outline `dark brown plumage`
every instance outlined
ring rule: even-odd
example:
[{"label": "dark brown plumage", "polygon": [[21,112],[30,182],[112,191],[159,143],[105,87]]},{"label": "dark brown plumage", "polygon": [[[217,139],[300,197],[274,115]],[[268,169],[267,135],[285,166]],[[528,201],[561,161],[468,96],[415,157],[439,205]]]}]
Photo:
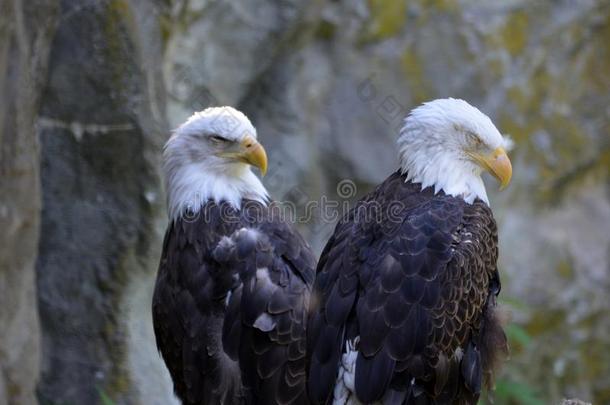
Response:
[{"label": "dark brown plumage", "polygon": [[257,202],[245,200],[240,211],[225,203],[207,202],[193,218],[176,220],[170,224],[166,233],[153,302],[153,320],[157,344],[174,382],[175,392],[184,404],[307,404],[305,373],[305,342],[306,310],[314,274],[315,259],[308,246],[296,231],[270,214],[271,210]]},{"label": "dark brown plumage", "polygon": [[332,403],[340,362],[348,342],[355,342],[357,353],[354,386],[358,399],[365,403],[385,399],[392,403],[476,404],[484,381],[491,381],[496,357],[507,351],[506,339],[495,313],[496,297],[500,290],[500,282],[496,265],[498,251],[496,226],[491,210],[480,199],[471,204],[440,192],[436,196],[431,188],[421,190],[421,185],[405,181],[405,176],[396,172],[356,205],[338,224],[319,261],[308,328],[309,395],[314,403]]}]

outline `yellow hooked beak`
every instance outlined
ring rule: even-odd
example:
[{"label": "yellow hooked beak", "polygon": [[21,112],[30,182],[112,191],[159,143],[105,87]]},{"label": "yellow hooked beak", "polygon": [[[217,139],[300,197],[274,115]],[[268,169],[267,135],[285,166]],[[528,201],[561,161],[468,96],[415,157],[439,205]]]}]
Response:
[{"label": "yellow hooked beak", "polygon": [[230,157],[259,168],[263,177],[267,171],[267,157],[265,149],[262,146],[253,136],[247,136],[239,143],[239,150],[234,153],[228,153],[223,156]]},{"label": "yellow hooked beak", "polygon": [[505,150],[501,147],[497,147],[490,155],[486,155],[475,153],[470,154],[478,163],[482,168],[490,172],[500,183],[500,190],[504,189],[510,182],[512,175],[512,166]]}]

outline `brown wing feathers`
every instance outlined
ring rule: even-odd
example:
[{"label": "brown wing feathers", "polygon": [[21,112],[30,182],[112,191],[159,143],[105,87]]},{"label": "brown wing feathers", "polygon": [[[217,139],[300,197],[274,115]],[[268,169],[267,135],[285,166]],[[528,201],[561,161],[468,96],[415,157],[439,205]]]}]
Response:
[{"label": "brown wing feathers", "polygon": [[[245,384],[250,390],[251,402],[260,403],[306,403],[305,380],[305,341],[306,309],[308,305],[309,289],[300,276],[292,271],[286,259],[279,257],[266,234],[251,228],[240,229],[228,240],[224,241],[215,252],[216,257],[236,270],[240,275],[242,286],[239,293],[231,296],[227,317],[233,321],[224,325],[232,330],[223,334],[227,347],[239,346],[239,360],[242,365]],[[292,249],[291,255],[298,261],[301,251]],[[239,328],[227,326],[230,323],[240,324]]]}]

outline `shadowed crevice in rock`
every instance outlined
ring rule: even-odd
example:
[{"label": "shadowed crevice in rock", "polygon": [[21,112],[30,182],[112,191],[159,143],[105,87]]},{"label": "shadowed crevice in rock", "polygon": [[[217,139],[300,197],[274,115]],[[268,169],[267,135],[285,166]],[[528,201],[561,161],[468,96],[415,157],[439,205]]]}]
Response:
[{"label": "shadowed crevice in rock", "polygon": [[40,247],[37,267],[39,308],[42,321],[43,363],[38,390],[41,403],[96,403],[104,392],[118,404],[135,402],[136,398],[127,364],[127,316],[122,309],[122,302],[133,274],[155,271],[147,260],[159,238],[152,224],[159,212],[159,184],[154,156],[158,152],[153,133],[143,131],[142,120],[147,131],[160,130],[152,127],[146,92],[147,87],[130,30],[130,8],[123,2],[66,2],[62,4],[60,23],[52,45],[49,73],[40,111],[41,177],[43,196]]}]

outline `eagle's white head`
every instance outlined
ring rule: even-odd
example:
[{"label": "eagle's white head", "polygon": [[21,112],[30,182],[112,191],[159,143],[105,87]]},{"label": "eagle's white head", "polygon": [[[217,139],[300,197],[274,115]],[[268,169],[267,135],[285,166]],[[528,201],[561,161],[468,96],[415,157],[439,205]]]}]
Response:
[{"label": "eagle's white head", "polygon": [[266,203],[269,195],[261,182],[251,170],[251,166],[258,167],[264,176],[267,168],[267,158],[264,148],[258,143],[256,130],[247,117],[239,111],[231,107],[214,107],[195,113],[184,123],[177,128],[165,145],[163,153],[164,162],[163,166],[168,197],[168,213],[171,220],[177,219],[187,211],[196,213],[205,202],[211,199],[217,202],[226,201],[236,208],[240,208],[242,199],[247,198]]},{"label": "eagle's white head", "polygon": [[483,171],[488,171],[499,180],[502,188],[506,187],[511,179],[512,165],[505,151],[510,149],[512,142],[501,135],[488,116],[463,100],[448,98],[427,102],[411,111],[405,120],[398,142],[402,172],[407,174],[407,180],[421,184],[423,188],[434,187],[435,193],[441,190],[450,195],[462,197],[466,202],[472,203],[477,197],[490,205],[481,176]]}]

